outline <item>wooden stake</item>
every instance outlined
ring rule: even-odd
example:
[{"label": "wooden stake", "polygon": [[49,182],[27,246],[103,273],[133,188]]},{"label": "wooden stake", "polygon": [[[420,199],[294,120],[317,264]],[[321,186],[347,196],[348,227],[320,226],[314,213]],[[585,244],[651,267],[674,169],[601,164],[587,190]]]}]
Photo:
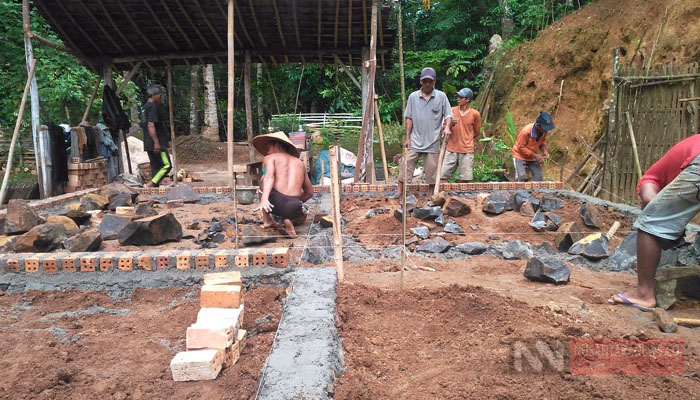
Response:
[{"label": "wooden stake", "polygon": [[30,68],[21,101],[17,119],[8,153],[6,168],[0,191],[0,205],[3,204],[7,189],[7,185],[9,181],[10,172],[12,167],[12,162],[14,150],[19,132],[28,93],[35,69],[37,59],[33,59]]},{"label": "wooden stake", "polygon": [[343,253],[342,246],[343,246],[341,225],[340,212],[340,192],[339,188],[340,184],[339,177],[337,147],[332,144],[329,148],[330,169],[331,177],[332,216],[333,218],[334,256],[336,264],[338,279],[338,283],[344,283],[344,278]]},{"label": "wooden stake", "polygon": [[562,79],[560,86],[560,90],[557,102],[555,108],[555,117],[558,113],[560,102],[562,97],[564,80]]},{"label": "wooden stake", "polygon": [[[175,130],[174,126],[173,103],[172,78],[172,69],[170,64],[168,62],[167,72],[168,98],[169,116],[171,136],[173,160],[172,158],[173,173],[173,186],[177,186],[177,172],[176,151]],[[123,133],[121,137],[125,144],[126,142]],[[125,150],[128,152],[128,145]],[[131,168],[130,163],[129,164],[129,168]]]},{"label": "wooden stake", "polygon": [[86,122],[87,120],[88,115],[94,102],[97,92],[101,83],[102,77],[98,75],[98,80],[94,88],[82,118],[80,122]]},{"label": "wooden stake", "polygon": [[449,137],[445,137],[441,146],[437,167],[435,179],[435,185],[433,194],[437,194],[439,193],[441,177],[441,172],[442,166],[444,159],[447,144]]},{"label": "wooden stake", "polygon": [[668,13],[668,7],[666,7],[664,16],[663,17],[654,43],[647,64],[646,70],[646,74],[648,75],[650,70],[652,61],[654,56],[655,50],[657,46],[659,39],[665,25]]},{"label": "wooden stake", "polygon": [[252,145],[253,135],[253,118],[252,109],[251,88],[250,84],[251,76],[251,59],[250,54],[247,50],[245,53],[244,76],[244,95],[246,119],[246,127],[248,144],[249,154],[249,162],[255,162],[255,150]]},{"label": "wooden stake", "polygon": [[406,193],[408,189],[406,182],[407,180],[407,159],[408,151],[406,146],[402,146],[403,150],[402,170],[404,178],[404,182],[402,194],[402,255],[400,273],[400,290],[403,290],[404,286],[404,270],[406,266],[406,260],[407,256],[406,251],[406,221],[407,217],[406,198]]},{"label": "wooden stake", "polygon": [[379,137],[382,162],[385,180],[385,184],[389,184],[389,177],[386,156],[382,125],[378,109],[378,95],[375,94],[374,99],[374,103],[375,117],[377,125]]},{"label": "wooden stake", "polygon": [[[228,161],[228,185],[232,188],[234,204],[234,212],[235,232],[234,239],[236,249],[239,245],[239,232],[237,200],[236,178],[233,168],[235,160],[234,153],[234,114],[233,110],[234,104],[234,49],[234,4],[233,0],[228,0],[227,43],[228,54],[227,52],[228,71],[227,75],[228,79],[227,98],[227,139]],[[252,142],[247,145],[251,146]]]},{"label": "wooden stake", "polygon": [[630,115],[628,111],[626,111],[625,114],[627,120],[633,152],[636,170],[639,179],[641,179],[642,175],[638,151],[637,148],[636,141],[633,129]]}]

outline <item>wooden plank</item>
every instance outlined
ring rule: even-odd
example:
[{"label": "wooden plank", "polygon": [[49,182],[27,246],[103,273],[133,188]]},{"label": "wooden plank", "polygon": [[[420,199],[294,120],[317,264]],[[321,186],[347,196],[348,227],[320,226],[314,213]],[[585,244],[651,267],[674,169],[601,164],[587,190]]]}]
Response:
[{"label": "wooden plank", "polygon": [[329,146],[329,153],[331,173],[331,188],[332,206],[334,245],[334,255],[339,283],[344,283],[344,277],[343,254],[342,248],[343,244],[341,227],[340,210],[340,192],[339,188],[340,182],[338,167],[338,156],[336,146]]}]

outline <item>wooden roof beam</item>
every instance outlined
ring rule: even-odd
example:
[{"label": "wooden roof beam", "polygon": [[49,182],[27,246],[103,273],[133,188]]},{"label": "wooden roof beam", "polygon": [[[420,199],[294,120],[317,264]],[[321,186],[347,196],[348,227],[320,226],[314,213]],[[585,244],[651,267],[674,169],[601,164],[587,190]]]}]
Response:
[{"label": "wooden roof beam", "polygon": [[276,20],[278,33],[282,43],[282,47],[286,47],[286,43],[283,32],[282,27],[282,23],[280,17],[278,8],[276,0],[272,0],[273,7]]},{"label": "wooden roof beam", "polygon": [[299,31],[298,25],[297,8],[297,0],[292,0],[292,12],[294,23],[295,35],[296,37],[297,47],[301,48],[302,46]]},{"label": "wooden roof beam", "polygon": [[58,2],[54,3],[59,6],[71,24],[77,28],[84,37],[92,46],[98,53],[102,53],[102,49],[94,42],[91,36],[86,33],[73,17],[72,14],[67,11],[63,5],[63,2]]},{"label": "wooden roof beam", "polygon": [[367,9],[366,0],[363,0],[362,6],[363,10],[363,26],[364,40],[364,44],[367,45],[368,43],[367,19]]},{"label": "wooden roof beam", "polygon": [[347,43],[348,47],[351,47],[352,43],[352,0],[348,0],[348,24],[347,29],[348,35],[348,39]]},{"label": "wooden roof beam", "polygon": [[[207,50],[203,51],[186,52],[182,51],[174,52],[141,54],[139,53],[112,58],[111,62],[118,64],[123,63],[143,61],[161,61],[183,59],[212,58],[226,56],[227,52],[224,50]],[[288,53],[288,49],[278,48],[260,48],[251,50],[251,56],[263,57],[267,57],[277,66],[276,57],[283,57]],[[299,49],[295,50],[295,55],[301,57],[302,55],[308,57],[326,56],[332,58],[334,53],[338,53],[338,49],[327,47],[329,48],[311,49]],[[345,52],[361,54],[362,49],[359,45],[348,49],[341,49]],[[375,53],[380,54],[389,52],[389,49],[377,49]],[[235,55],[241,58],[244,54],[244,50],[236,50]]]},{"label": "wooden roof beam", "polygon": [[195,47],[191,41],[190,40],[188,36],[177,21],[177,20],[172,13],[168,4],[166,4],[164,0],[160,1],[168,16],[190,48],[195,50]]},{"label": "wooden roof beam", "polygon": [[[253,21],[259,36],[261,42],[263,46],[264,47],[268,47],[257,19],[255,11],[254,4],[253,0],[248,1],[251,13],[252,19]],[[273,57],[273,63],[277,66],[276,62]]]},{"label": "wooden roof beam", "polygon": [[182,11],[182,13],[185,17],[187,21],[202,42],[207,49],[210,49],[211,47],[208,40],[204,36],[192,19],[187,11],[182,4],[181,0],[175,0],[177,5]]},{"label": "wooden roof beam", "polygon": [[[235,31],[235,25],[234,28],[234,39],[236,42],[240,47],[244,47],[242,41],[239,36]],[[224,11],[223,7],[219,1],[216,1],[215,3],[219,9],[222,15],[227,15],[227,11]],[[241,21],[239,13],[235,7],[235,0],[234,3],[234,14],[238,14],[239,20],[240,21]]]},{"label": "wooden roof beam", "polygon": [[335,20],[334,31],[334,47],[338,47],[338,38],[339,18],[340,4],[340,0],[336,0]]},{"label": "wooden roof beam", "polygon": [[211,23],[209,19],[206,15],[199,1],[200,0],[197,0],[193,2],[197,5],[198,9],[204,20],[209,29],[216,39],[221,48],[225,48],[226,46],[218,33]]},{"label": "wooden roof beam", "polygon": [[179,51],[180,48],[168,32],[168,31],[162,23],[161,20],[150,5],[150,0],[143,0],[142,2],[148,10],[152,17],[160,27],[162,32],[166,37],[170,43],[173,47],[175,49]]},{"label": "wooden roof beam", "polygon": [[[317,11],[317,47],[320,48],[321,46],[322,22],[322,1],[324,0],[318,0]],[[319,64],[322,64],[320,58],[319,60]]]},{"label": "wooden roof beam", "polygon": [[86,7],[82,0],[78,0],[78,3],[83,10],[89,17],[92,21],[98,28],[108,39],[117,50],[121,53],[123,53],[122,47],[113,39],[111,34],[107,32],[103,25],[99,21],[88,7]]},{"label": "wooden roof beam", "polygon": [[122,1],[115,2],[119,5],[121,10],[124,15],[129,21],[134,29],[139,35],[144,42],[148,44],[150,48],[154,51],[158,50],[143,32],[135,21],[131,15],[131,13],[127,11]]}]

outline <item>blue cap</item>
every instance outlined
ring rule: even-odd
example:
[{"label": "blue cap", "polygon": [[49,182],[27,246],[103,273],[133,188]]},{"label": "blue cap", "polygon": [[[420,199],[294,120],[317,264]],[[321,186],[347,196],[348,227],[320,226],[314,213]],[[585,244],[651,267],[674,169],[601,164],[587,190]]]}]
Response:
[{"label": "blue cap", "polygon": [[541,111],[539,115],[536,120],[536,123],[540,125],[541,128],[547,131],[550,131],[556,128],[555,127],[551,116],[548,112]]},{"label": "blue cap", "polygon": [[464,98],[468,98],[471,100],[473,100],[474,96],[473,91],[469,88],[465,88],[467,87],[463,88],[457,92],[457,96]]},{"label": "blue cap", "polygon": [[422,69],[420,77],[420,80],[426,79],[435,80],[436,78],[436,73],[434,69],[430,67],[427,67]]}]

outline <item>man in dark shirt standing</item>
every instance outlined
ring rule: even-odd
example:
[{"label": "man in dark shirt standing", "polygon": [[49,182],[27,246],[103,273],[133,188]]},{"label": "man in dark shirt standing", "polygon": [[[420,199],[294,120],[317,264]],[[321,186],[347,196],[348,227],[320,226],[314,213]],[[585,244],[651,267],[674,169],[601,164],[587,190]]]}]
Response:
[{"label": "man in dark shirt standing", "polygon": [[170,171],[172,167],[168,152],[169,137],[163,123],[164,119],[158,108],[162,98],[162,88],[157,85],[152,85],[147,90],[148,101],[142,106],[140,116],[141,124],[144,134],[144,149],[147,153],[149,159],[152,176],[152,178],[144,187],[157,187],[163,179]]}]

